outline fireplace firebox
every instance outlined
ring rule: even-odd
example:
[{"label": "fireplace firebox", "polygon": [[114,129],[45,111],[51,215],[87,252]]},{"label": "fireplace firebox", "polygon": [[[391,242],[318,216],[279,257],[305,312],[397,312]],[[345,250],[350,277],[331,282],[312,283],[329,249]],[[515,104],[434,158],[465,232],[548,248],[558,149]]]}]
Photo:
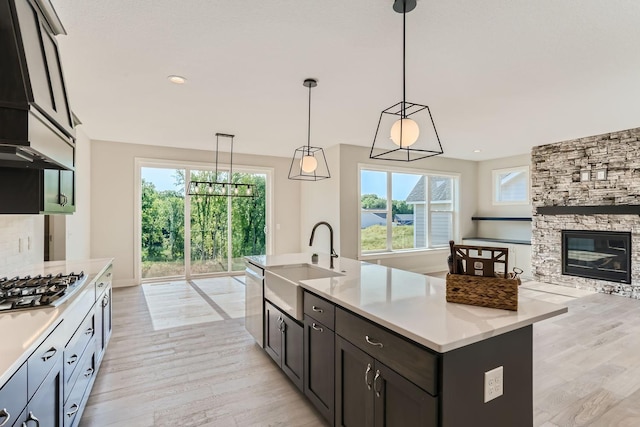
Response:
[{"label": "fireplace firebox", "polygon": [[631,233],[626,232],[562,230],[562,274],[629,284],[631,283]]}]

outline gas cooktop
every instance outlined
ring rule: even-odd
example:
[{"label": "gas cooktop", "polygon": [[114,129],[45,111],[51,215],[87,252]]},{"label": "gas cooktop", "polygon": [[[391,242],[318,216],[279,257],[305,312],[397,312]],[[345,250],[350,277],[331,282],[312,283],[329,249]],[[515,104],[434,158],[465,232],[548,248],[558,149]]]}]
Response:
[{"label": "gas cooktop", "polygon": [[73,272],[69,274],[43,275],[8,278],[0,278],[0,312],[43,307],[49,307],[58,305],[70,296],[75,290],[79,289],[86,279],[84,272],[77,274]]}]

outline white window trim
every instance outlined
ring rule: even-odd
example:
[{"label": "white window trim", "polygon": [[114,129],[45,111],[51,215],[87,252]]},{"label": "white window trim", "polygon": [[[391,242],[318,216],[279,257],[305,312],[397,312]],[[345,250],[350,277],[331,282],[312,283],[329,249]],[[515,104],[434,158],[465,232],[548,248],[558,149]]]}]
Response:
[{"label": "white window trim", "polygon": [[[361,242],[361,226],[362,210],[360,201],[362,190],[362,181],[361,183],[362,170],[390,173],[401,173],[440,176],[455,178],[454,183],[454,194],[457,195],[452,202],[453,206],[452,210],[453,218],[453,238],[456,242],[460,240],[459,232],[460,210],[460,186],[461,174],[454,172],[414,168],[392,167],[386,167],[363,163],[358,163],[357,181],[358,183],[357,193],[358,201],[358,259],[361,260],[389,258],[400,256],[413,256],[423,253],[432,253],[435,251],[442,251],[449,248],[417,248],[397,250],[393,250],[389,247],[391,244],[391,238],[387,235],[387,249],[380,251],[362,251]],[[387,211],[392,212],[392,207],[387,203]],[[387,187],[392,186],[391,182],[387,179]],[[390,213],[387,213],[387,221],[390,221]],[[387,227],[388,234],[391,233],[390,227]]]},{"label": "white window trim", "polygon": [[[521,166],[517,167],[514,167],[492,170],[492,205],[497,206],[520,205],[527,205],[531,204],[530,195],[530,188],[531,184],[530,179],[530,170],[529,166]],[[525,172],[527,177],[527,182],[525,200],[515,201],[498,201],[498,196],[499,186],[498,177],[507,173],[511,173],[513,172]]]}]

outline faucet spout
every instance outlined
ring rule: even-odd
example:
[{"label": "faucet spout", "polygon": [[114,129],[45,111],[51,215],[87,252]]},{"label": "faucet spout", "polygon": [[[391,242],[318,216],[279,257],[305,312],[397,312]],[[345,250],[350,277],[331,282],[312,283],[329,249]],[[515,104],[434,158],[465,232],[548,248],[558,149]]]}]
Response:
[{"label": "faucet spout", "polygon": [[333,229],[329,223],[325,221],[322,221],[317,223],[313,226],[309,242],[309,246],[313,245],[314,238],[316,229],[321,225],[325,225],[329,229],[330,237],[330,268],[333,269],[334,267],[334,258],[338,258],[338,254],[335,251],[334,246],[333,233]]}]

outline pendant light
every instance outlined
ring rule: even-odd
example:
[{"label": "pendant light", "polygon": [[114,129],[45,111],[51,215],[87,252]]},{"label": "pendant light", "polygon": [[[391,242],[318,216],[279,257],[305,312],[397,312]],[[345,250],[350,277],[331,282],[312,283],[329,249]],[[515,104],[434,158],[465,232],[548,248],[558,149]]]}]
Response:
[{"label": "pendant light", "polygon": [[308,138],[307,145],[301,147],[295,150],[291,164],[288,178],[294,180],[316,181],[324,179],[330,178],[328,166],[323,149],[319,147],[314,147],[310,145],[311,100],[311,88],[317,87],[317,80],[309,78],[304,80],[303,85],[309,89],[308,129]]},{"label": "pendant light", "polygon": [[[216,133],[215,172],[214,181],[190,181],[188,195],[197,197],[202,196],[235,197],[255,197],[255,185],[246,183],[233,183],[233,144],[235,135],[220,133]],[[218,166],[219,148],[219,137],[228,138],[231,140],[230,145],[230,157],[229,172],[226,179],[219,180]]]},{"label": "pendant light", "polygon": [[406,14],[416,8],[416,0],[395,0],[393,10],[403,15],[402,69],[403,75],[402,79],[403,93],[402,101],[382,111],[379,120],[369,157],[373,159],[400,161],[412,161],[443,154],[442,147],[431,112],[428,106],[406,101]]}]

